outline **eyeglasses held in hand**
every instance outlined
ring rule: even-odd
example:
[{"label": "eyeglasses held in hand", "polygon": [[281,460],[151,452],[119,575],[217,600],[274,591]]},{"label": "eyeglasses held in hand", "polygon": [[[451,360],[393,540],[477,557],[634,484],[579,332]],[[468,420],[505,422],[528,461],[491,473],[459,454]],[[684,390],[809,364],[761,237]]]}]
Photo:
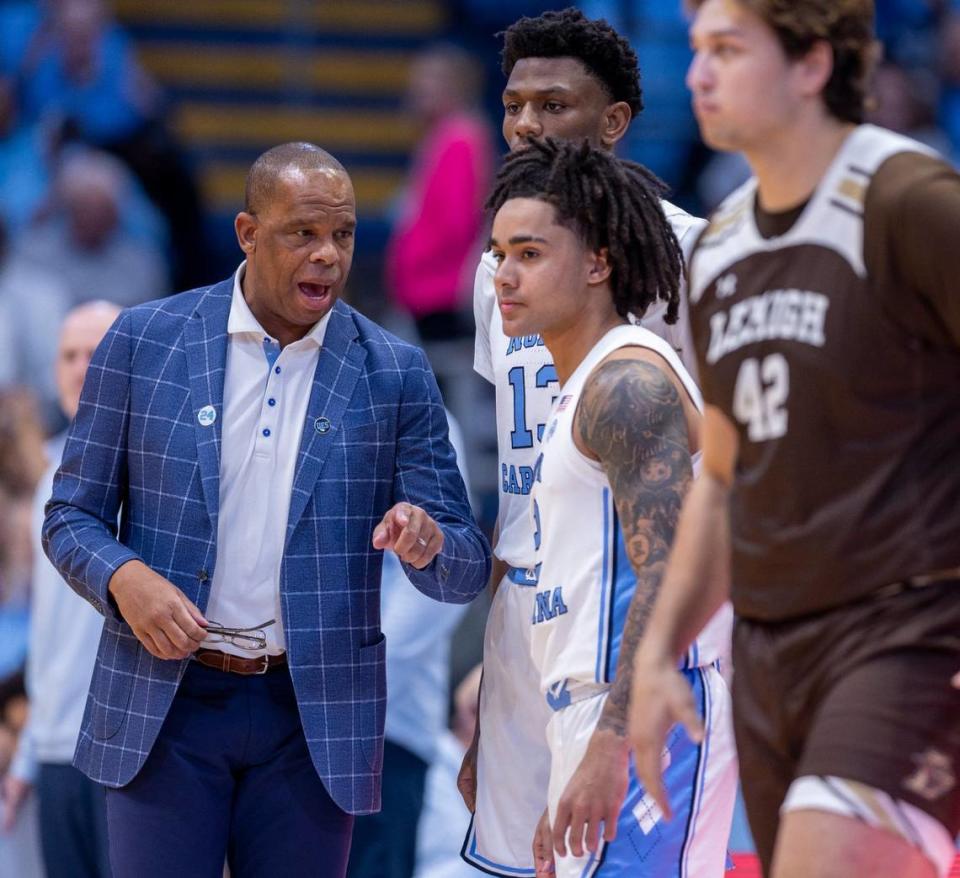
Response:
[{"label": "eyeglasses held in hand", "polygon": [[209,619],[205,629],[207,634],[204,643],[228,643],[242,649],[253,651],[265,649],[266,645],[266,629],[277,621],[272,619],[258,625],[245,628],[227,627]]}]

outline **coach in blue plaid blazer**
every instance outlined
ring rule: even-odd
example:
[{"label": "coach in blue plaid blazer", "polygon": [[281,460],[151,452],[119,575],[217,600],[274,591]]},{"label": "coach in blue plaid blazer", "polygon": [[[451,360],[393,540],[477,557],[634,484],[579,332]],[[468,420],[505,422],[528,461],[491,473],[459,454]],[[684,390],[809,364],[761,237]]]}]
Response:
[{"label": "coach in blue plaid blazer", "polygon": [[[379,627],[381,555],[370,543],[375,525],[400,500],[426,511],[442,532],[442,549],[427,567],[405,569],[415,587],[439,601],[469,602],[487,583],[490,549],[474,522],[447,433],[444,407],[423,352],[394,338],[339,300],[332,307],[314,377],[296,461],[279,587],[290,674],[313,766],[336,805],[352,815],[378,810],[385,702],[384,640]],[[126,563],[137,559],[172,583],[203,612],[216,562],[222,417],[201,424],[200,411],[222,411],[233,279],[124,311],[98,349],[88,371],[80,405],[48,505],[43,537],[47,554],[72,587],[104,615],[105,623],[75,761],[88,776],[109,787],[124,787],[137,776],[149,756],[191,660],[157,659],[135,636],[108,590],[112,577]],[[206,670],[225,679],[236,675]]]}]

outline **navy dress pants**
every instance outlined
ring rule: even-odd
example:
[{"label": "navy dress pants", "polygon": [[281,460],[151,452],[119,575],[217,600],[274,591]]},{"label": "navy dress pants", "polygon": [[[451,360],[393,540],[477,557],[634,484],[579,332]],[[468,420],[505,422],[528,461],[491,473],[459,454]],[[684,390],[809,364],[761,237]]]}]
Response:
[{"label": "navy dress pants", "polygon": [[128,786],[106,792],[110,858],[114,878],[221,878],[226,860],[233,878],[344,878],[354,818],[339,808],[326,791],[313,766],[305,740],[289,671],[283,666],[262,675],[240,676],[193,663],[187,669],[157,740],[143,768]]}]

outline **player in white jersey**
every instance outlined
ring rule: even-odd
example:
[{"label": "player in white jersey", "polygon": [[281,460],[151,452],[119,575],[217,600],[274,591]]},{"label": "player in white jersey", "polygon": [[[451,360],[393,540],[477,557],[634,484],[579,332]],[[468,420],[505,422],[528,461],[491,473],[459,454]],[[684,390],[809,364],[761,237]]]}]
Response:
[{"label": "player in white jersey", "polygon": [[[465,758],[458,784],[474,817],[463,848],[463,858],[483,871],[506,876],[531,876],[535,873],[530,841],[545,806],[549,759],[544,730],[551,714],[539,692],[539,678],[530,660],[530,618],[534,606],[537,580],[529,506],[533,469],[557,384],[552,358],[538,335],[514,339],[504,336],[494,290],[495,260],[486,252],[477,270],[474,301],[477,330],[475,370],[496,387],[499,472],[499,509],[493,580],[495,592],[486,629],[478,737]],[[590,21],[575,9],[518,20],[504,35],[503,64],[505,75],[503,134],[512,151],[523,148],[528,137],[588,138],[594,145],[612,150],[642,106],[636,55],[627,42],[603,21]],[[656,303],[643,319],[687,358],[690,353],[685,315],[674,325],[664,322],[665,304]],[[683,247],[691,246],[703,222],[664,202],[664,208]]]},{"label": "player in white jersey", "polygon": [[532,515],[538,579],[530,621],[532,653],[544,698],[553,712],[547,731],[551,760],[547,820],[543,821],[537,852],[537,872],[569,876],[722,876],[736,787],[736,762],[729,719],[729,693],[718,666],[729,638],[729,616],[719,618],[691,647],[681,666],[699,695],[700,714],[707,730],[704,739],[691,742],[678,727],[663,756],[674,803],[685,819],[667,824],[635,778],[626,737],[626,711],[635,651],[654,599],[698,446],[700,395],[671,345],[629,320],[659,300],[667,303],[667,320],[677,315],[683,255],[657,197],[660,183],[643,168],[581,143],[548,139],[510,157],[500,172],[489,206],[496,211],[490,247],[498,263],[494,284],[505,333],[512,338],[540,335],[552,356],[560,384],[534,469]]}]

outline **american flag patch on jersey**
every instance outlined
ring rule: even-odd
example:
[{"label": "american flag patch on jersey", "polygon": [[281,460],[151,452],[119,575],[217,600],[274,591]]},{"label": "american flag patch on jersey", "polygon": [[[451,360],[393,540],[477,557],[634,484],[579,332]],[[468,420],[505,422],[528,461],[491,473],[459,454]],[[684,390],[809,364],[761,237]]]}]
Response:
[{"label": "american flag patch on jersey", "polygon": [[567,407],[572,399],[572,394],[570,395],[564,395],[559,401],[557,405],[557,413],[564,411]]}]

